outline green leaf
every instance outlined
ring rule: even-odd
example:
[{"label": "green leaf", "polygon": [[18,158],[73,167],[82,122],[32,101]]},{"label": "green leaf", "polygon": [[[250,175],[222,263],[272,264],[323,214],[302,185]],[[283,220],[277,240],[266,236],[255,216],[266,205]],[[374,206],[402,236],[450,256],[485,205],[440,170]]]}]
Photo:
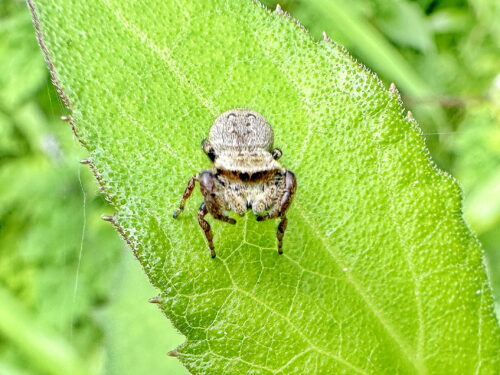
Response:
[{"label": "green leaf", "polygon": [[[486,278],[480,247],[462,221],[459,185],[432,165],[415,122],[406,118],[396,91],[387,91],[376,77],[352,60],[345,51],[329,41],[317,43],[295,23],[280,13],[271,13],[249,0],[171,1],[115,1],[37,0],[35,22],[43,34],[42,49],[49,54],[55,76],[71,109],[78,136],[86,146],[107,197],[118,210],[113,221],[139,258],[152,283],[161,290],[161,308],[188,340],[176,353],[193,374],[299,374],[310,373],[493,374],[500,364],[500,332],[493,311],[491,291]],[[284,150],[283,164],[297,175],[299,187],[290,212],[283,257],[276,254],[276,222],[257,223],[252,213],[238,220],[236,227],[212,221],[219,258],[212,260],[195,215],[202,196],[197,192],[187,206],[185,214],[175,221],[171,216],[191,175],[210,166],[199,146],[215,117],[225,110],[244,106],[261,112],[274,126],[276,143]]]},{"label": "green leaf", "polygon": [[496,296],[497,306],[497,313],[500,317],[500,178],[500,129],[498,125],[500,118],[499,104],[500,106],[500,90],[491,89],[491,102],[468,106],[466,115],[459,127],[452,145],[457,158],[454,169],[464,189],[464,215],[474,232],[478,235],[486,250],[487,259],[486,263],[490,272],[492,286]]},{"label": "green leaf", "polygon": [[104,374],[109,375],[165,374],[172,374],[176,375],[187,374],[187,370],[176,360],[166,355],[166,348],[180,344],[183,340],[183,336],[176,332],[175,328],[166,324],[162,315],[154,305],[144,303],[144,296],[153,295],[154,289],[148,282],[138,263],[134,260],[132,254],[124,254],[124,258],[117,274],[116,286],[111,303],[100,315],[104,327],[107,346],[107,361]]},{"label": "green leaf", "polygon": [[[301,18],[306,20],[316,32],[325,30],[335,36],[339,35],[346,44],[356,51],[361,58],[381,75],[394,82],[402,89],[405,94],[417,97],[427,97],[434,93],[432,88],[424,77],[420,75],[386,36],[374,26],[370,22],[364,14],[371,12],[362,8],[376,5],[365,2],[352,2],[347,6],[342,0],[310,0],[299,4],[301,5],[297,11]],[[377,25],[388,21],[377,15]],[[437,119],[443,115],[435,113]],[[414,30],[414,34],[418,34],[420,30]],[[387,33],[387,27],[381,30]],[[394,5],[390,9],[394,12]],[[407,20],[407,24],[411,21]]]},{"label": "green leaf", "polygon": [[16,347],[21,352],[43,373],[54,375],[72,374],[79,375],[89,375],[93,373],[87,368],[85,363],[78,358],[77,354],[73,349],[62,337],[54,335],[53,333],[36,324],[33,318],[29,315],[9,292],[0,283],[0,303],[2,307],[0,310],[0,337],[10,340]]},{"label": "green leaf", "polygon": [[[84,359],[87,367],[94,367],[96,359],[93,355],[102,348],[101,334],[91,316],[93,310],[104,302],[110,293],[109,287],[120,247],[118,240],[99,218],[104,206],[101,199],[94,199],[93,187],[82,197],[82,189],[92,182],[90,172],[76,162],[80,159],[70,151],[76,145],[69,143],[72,147],[63,151],[55,138],[46,135],[47,153],[62,157],[55,160],[37,154],[28,153],[3,163],[0,169],[0,249],[0,284],[9,289],[30,313],[28,321],[44,330],[52,331],[65,339],[69,350],[75,351],[80,359]],[[27,339],[12,340],[2,340],[0,347],[0,358],[6,358],[1,349],[12,347],[12,341],[21,347],[15,349],[15,357],[20,357],[19,362],[27,365],[26,357],[19,355],[30,348],[31,344]],[[51,126],[35,116],[40,129],[29,125],[24,128],[47,134]],[[70,134],[66,130],[65,135],[71,140]],[[61,368],[64,374],[72,373]],[[57,140],[65,143],[65,137]]]},{"label": "green leaf", "polygon": [[46,82],[46,70],[44,69],[43,62],[36,53],[36,39],[29,34],[32,33],[30,25],[29,14],[22,9],[22,4],[14,4],[16,11],[12,17],[0,17],[0,72],[8,72],[8,74],[0,74],[0,109],[15,109],[24,100],[28,98]]},{"label": "green leaf", "polygon": [[376,3],[377,10],[373,19],[383,32],[390,37],[393,42],[402,46],[408,46],[414,48],[423,52],[432,51],[434,47],[429,25],[424,10],[417,3],[407,0],[394,0],[390,1],[380,1]]},{"label": "green leaf", "polygon": [[[416,70],[417,65],[414,54],[412,64],[408,60],[393,44],[389,38],[394,39],[394,34],[398,32],[397,25],[395,33],[384,35],[381,30],[389,31],[380,25],[385,20],[383,11],[372,14],[379,1],[368,0],[349,2],[338,0],[308,0],[307,2],[298,0],[289,0],[291,13],[305,24],[312,33],[317,36],[325,32],[348,47],[353,54],[370,68],[377,72],[387,82],[395,82],[407,99],[416,101],[412,109],[420,116],[420,124],[425,132],[449,132],[451,124],[443,110],[438,103],[429,103],[428,99],[434,97],[443,90],[443,77],[452,77],[456,82],[456,74],[450,74],[450,65],[439,61],[430,68]],[[443,153],[446,149],[445,142],[437,145],[438,138],[428,139],[428,147],[439,165],[450,165]],[[417,105],[420,99],[426,102],[426,106]],[[397,0],[393,0],[389,6],[393,8]],[[277,3],[276,0],[267,0],[266,3]],[[380,30],[373,25],[375,18]],[[406,19],[406,24],[415,24]],[[419,34],[413,27],[413,34]],[[379,0],[386,5],[387,1]],[[400,30],[400,34],[404,34],[404,30]],[[403,36],[399,35],[401,40]]]}]

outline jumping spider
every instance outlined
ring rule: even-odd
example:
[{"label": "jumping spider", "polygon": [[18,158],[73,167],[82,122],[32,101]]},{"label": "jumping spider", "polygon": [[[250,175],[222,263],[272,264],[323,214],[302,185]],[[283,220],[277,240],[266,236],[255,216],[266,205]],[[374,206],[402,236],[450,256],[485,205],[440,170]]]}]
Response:
[{"label": "jumping spider", "polygon": [[211,227],[204,217],[209,213],[216,219],[232,224],[237,221],[225,215],[226,211],[232,211],[241,216],[250,208],[257,216],[257,222],[280,217],[280,222],[277,229],[278,253],[282,254],[282,241],[287,225],[286,212],[296,191],[296,179],[293,173],[283,168],[277,161],[282,154],[281,150],[273,147],[274,134],[270,125],[259,113],[244,109],[234,109],[224,113],[218,117],[210,130],[208,139],[203,140],[202,148],[213,163],[213,168],[209,171],[204,171],[193,176],[188,183],[179,206],[172,217],[176,218],[182,211],[198,180],[204,200],[198,211],[198,221],[205,234],[213,259],[216,255]]}]

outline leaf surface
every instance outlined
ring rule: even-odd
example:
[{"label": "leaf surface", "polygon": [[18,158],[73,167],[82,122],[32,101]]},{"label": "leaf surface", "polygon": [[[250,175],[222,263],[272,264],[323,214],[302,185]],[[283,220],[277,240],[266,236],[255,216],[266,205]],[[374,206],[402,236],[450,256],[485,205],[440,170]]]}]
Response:
[{"label": "leaf surface", "polygon": [[[415,121],[407,119],[396,92],[385,89],[378,79],[331,41],[316,43],[295,23],[279,12],[271,13],[250,0],[158,1],[106,0],[87,2],[72,0],[37,0],[35,21],[43,35],[42,48],[48,53],[59,87],[72,110],[73,124],[82,143],[87,147],[100,184],[117,211],[114,222],[142,264],[152,283],[161,290],[161,308],[188,340],[177,352],[181,360],[193,374],[364,374],[387,373],[412,374],[492,374],[499,367],[500,337],[479,246],[461,219],[461,197],[457,183],[432,165]],[[199,146],[215,117],[229,108],[246,107],[261,112],[274,126],[276,144],[284,151],[283,164],[297,175],[299,187],[290,212],[283,257],[277,255],[275,239],[276,222],[257,223],[252,213],[238,220],[236,227],[212,220],[218,257],[212,261],[195,215],[202,196],[198,192],[192,197],[183,216],[176,221],[171,218],[190,176],[210,166]]]}]

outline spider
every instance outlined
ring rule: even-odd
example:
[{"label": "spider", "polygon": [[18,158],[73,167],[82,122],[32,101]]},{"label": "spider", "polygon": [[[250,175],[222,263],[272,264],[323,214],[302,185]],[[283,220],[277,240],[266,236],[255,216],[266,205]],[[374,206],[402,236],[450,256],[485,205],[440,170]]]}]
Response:
[{"label": "spider", "polygon": [[257,215],[257,221],[281,218],[277,229],[278,253],[283,254],[283,238],[287,225],[286,212],[292,201],[297,185],[295,175],[281,166],[277,161],[282,155],[281,149],[273,148],[274,135],[271,127],[264,117],[257,112],[245,109],[232,109],[219,116],[211,127],[208,138],[202,141],[202,148],[213,163],[213,169],[196,174],[189,180],[178,209],[172,215],[175,219],[184,209],[186,201],[190,196],[195,186],[195,181],[199,182],[204,201],[199,208],[198,221],[205,234],[212,258],[216,257],[211,226],[204,218],[209,213],[216,219],[235,225],[235,220],[227,215],[227,210],[242,216],[250,209]]}]

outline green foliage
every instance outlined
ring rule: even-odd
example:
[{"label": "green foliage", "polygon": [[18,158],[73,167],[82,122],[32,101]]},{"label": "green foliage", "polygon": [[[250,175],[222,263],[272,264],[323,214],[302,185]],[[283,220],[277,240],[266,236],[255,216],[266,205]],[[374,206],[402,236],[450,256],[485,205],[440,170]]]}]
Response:
[{"label": "green foliage", "polygon": [[[108,300],[115,287],[116,272],[121,272],[122,245],[112,229],[99,217],[107,208],[96,187],[88,168],[79,164],[82,151],[75,143],[65,123],[55,118],[65,112],[48,80],[48,73],[35,38],[29,12],[25,4],[9,0],[0,2],[0,375],[57,374],[104,374],[102,362],[129,360],[146,367],[142,353],[121,353],[115,349],[117,342],[102,339],[109,332],[95,317],[95,312],[103,306],[110,308],[124,321],[131,312]],[[128,298],[144,301],[151,296],[150,291],[138,288],[130,288]],[[147,321],[161,318],[161,313],[150,308],[142,311],[141,320]],[[147,338],[135,337],[135,344],[150,352],[156,345]],[[167,343],[176,336],[175,330],[165,322],[162,339]],[[164,373],[172,368],[167,358],[156,360],[157,372]],[[139,284],[140,274],[134,278]]]},{"label": "green foliage", "polygon": [[[104,205],[98,196],[87,171],[80,178],[78,151],[65,128],[49,114],[43,113],[36,95],[47,95],[47,76],[46,67],[38,52],[29,14],[22,4],[16,4],[0,22],[0,67],[0,114],[2,134],[0,145],[0,284],[17,296],[19,305],[29,310],[28,318],[19,320],[19,326],[25,325],[27,332],[34,331],[35,327],[67,338],[74,351],[84,353],[89,360],[100,350],[100,333],[94,320],[88,318],[89,311],[106,298],[110,278],[113,274],[112,264],[118,257],[119,243],[97,218]],[[22,364],[26,359],[16,353],[30,353],[29,347],[37,347],[38,335],[25,336],[23,340],[13,341],[3,325],[0,334],[8,339],[0,341],[0,357],[11,357],[12,363]],[[32,367],[43,373],[49,360],[39,355],[31,357]],[[84,189],[88,192],[85,206],[82,192]],[[95,245],[98,243],[110,251],[104,251]],[[79,251],[85,254],[80,263]],[[60,369],[66,368],[59,362]],[[52,366],[57,369],[57,361]],[[12,348],[14,342],[18,349]]]},{"label": "green foliage", "polygon": [[[32,35],[31,23],[25,12],[12,12],[14,13],[11,17],[0,18],[0,72],[6,72],[0,75],[0,95],[1,111],[12,109],[30,97],[46,80],[46,69],[36,50],[36,42]],[[16,29],[16,33],[11,31]]]},{"label": "green foliage", "polygon": [[[402,57],[399,61],[411,63],[411,68],[433,90],[430,96],[417,95],[405,86],[401,86],[404,102],[417,114],[431,153],[440,167],[452,173],[464,185],[466,217],[473,230],[477,233],[486,249],[488,264],[493,280],[500,280],[500,207],[496,202],[498,183],[496,170],[500,165],[496,145],[497,133],[500,122],[500,98],[498,87],[498,62],[500,58],[500,40],[497,32],[500,9],[496,0],[481,0],[462,3],[443,1],[428,1],[410,2],[406,0],[359,0],[343,4],[340,10],[353,17],[365,27],[374,27],[380,30],[378,37],[387,39],[373,50],[373,62],[366,50],[370,45],[370,38],[354,33],[319,5],[323,0],[288,0],[281,3],[295,15],[319,38],[324,29],[348,46],[351,52],[379,74],[387,83],[394,82],[401,84],[396,73],[402,69],[381,69],[385,56],[392,53],[384,48],[392,42]],[[437,103],[446,106],[446,122],[436,123],[428,115],[427,107],[435,108]],[[429,48],[410,48],[415,37],[432,44]],[[401,26],[401,14],[405,14],[406,27]],[[274,7],[277,1],[265,1],[269,6]],[[497,290],[497,301],[500,302],[500,286]],[[418,2],[420,9],[414,8]],[[493,286],[500,285],[498,281]]]},{"label": "green foliage", "polygon": [[[300,6],[297,10],[298,16],[305,20],[306,24],[312,26],[313,32],[318,38],[323,31],[329,32],[334,38],[339,40],[348,47],[353,47],[360,57],[381,74],[397,83],[404,91],[416,96],[430,95],[431,91],[430,87],[425,81],[405,59],[401,54],[379,30],[364,20],[364,14],[370,11],[374,4],[360,1],[355,2],[355,6],[346,7],[342,1],[336,0],[311,0],[307,6]],[[401,1],[381,1],[380,6],[386,10],[379,13],[384,16],[379,18],[380,26],[390,32],[392,36],[406,44],[417,44],[429,48],[429,36],[422,34],[420,27],[409,36],[405,31],[394,27],[394,24],[403,24],[409,29],[411,25],[415,26],[422,22],[414,5]],[[302,3],[301,1],[291,1],[291,9]]]},{"label": "green foliage", "polygon": [[466,193],[464,207],[466,219],[478,235],[485,247],[491,278],[496,295],[497,305],[497,311],[500,312],[500,180],[500,91],[497,87],[492,90],[493,103],[487,103],[475,106],[469,109],[461,125],[452,146],[459,156],[455,167],[456,173],[463,185]]},{"label": "green foliage", "polygon": [[[455,151],[451,145],[456,130],[469,106],[474,106],[478,100],[487,100],[492,80],[498,72],[498,62],[500,58],[500,45],[497,31],[498,23],[493,20],[500,18],[500,8],[496,0],[482,0],[460,3],[443,0],[436,1],[384,0],[358,0],[350,2],[315,0],[284,0],[281,4],[305,24],[318,39],[324,30],[348,48],[351,53],[376,72],[388,83],[395,82],[402,92],[405,103],[419,117],[419,124],[427,135],[427,144],[438,165],[445,170],[454,171]],[[266,0],[265,3],[272,7],[276,6],[277,0]],[[441,104],[450,108],[442,109]]]},{"label": "green foliage", "polygon": [[0,284],[0,301],[2,308],[0,311],[0,330],[3,335],[18,345],[27,357],[37,364],[43,373],[58,375],[72,374],[79,375],[89,375],[90,373],[85,363],[81,362],[71,346],[70,346],[59,337],[54,337],[50,333],[44,332],[42,328],[30,323],[32,320],[16,300]]},{"label": "green foliage", "polygon": [[[172,334],[172,329],[165,323],[165,319],[158,313],[156,306],[145,303],[143,296],[152,296],[155,292],[153,287],[147,282],[139,265],[130,253],[124,259],[119,269],[117,286],[113,293],[111,305],[100,313],[106,334],[105,339],[109,346],[108,360],[103,373],[107,375],[167,374],[172,374],[176,375],[187,374],[187,370],[174,358],[166,356],[168,349],[180,344],[183,340],[182,334]],[[141,345],[141,343],[152,343],[149,345]]]},{"label": "green foliage", "polygon": [[[87,146],[107,196],[118,211],[114,221],[125,234],[154,285],[161,290],[162,308],[188,340],[178,351],[179,358],[193,373],[212,374],[228,373],[281,374],[326,373],[475,373],[492,374],[499,367],[500,338],[479,247],[462,222],[458,185],[430,164],[415,122],[406,119],[396,93],[387,91],[380,82],[331,42],[316,43],[291,21],[280,14],[271,14],[249,1],[154,2],[116,1],[91,2],[37,0],[44,36],[63,89],[71,102],[78,133]],[[284,164],[298,175],[299,189],[290,214],[284,256],[278,256],[275,249],[275,223],[256,223],[252,214],[240,219],[236,227],[213,223],[219,258],[211,261],[195,215],[199,194],[189,203],[185,216],[175,223],[171,217],[188,177],[208,165],[198,146],[215,116],[231,107],[249,107],[263,113],[274,126],[277,141],[285,152]]]}]

